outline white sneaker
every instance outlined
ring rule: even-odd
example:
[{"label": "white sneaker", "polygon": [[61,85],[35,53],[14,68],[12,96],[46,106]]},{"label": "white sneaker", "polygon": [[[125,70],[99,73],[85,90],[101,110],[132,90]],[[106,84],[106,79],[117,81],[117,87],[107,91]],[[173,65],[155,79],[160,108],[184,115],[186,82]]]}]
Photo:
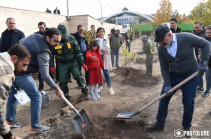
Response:
[{"label": "white sneaker", "polygon": [[91,91],[90,96],[91,100],[95,101],[98,100],[95,96],[96,95],[92,92]]},{"label": "white sneaker", "polygon": [[109,89],[110,95],[114,95],[114,92],[112,88]]},{"label": "white sneaker", "polygon": [[94,92],[95,96],[97,99],[101,99],[100,94],[99,96],[98,92]]},{"label": "white sneaker", "polygon": [[98,92],[101,92],[103,88],[103,86],[101,86],[98,88]]}]

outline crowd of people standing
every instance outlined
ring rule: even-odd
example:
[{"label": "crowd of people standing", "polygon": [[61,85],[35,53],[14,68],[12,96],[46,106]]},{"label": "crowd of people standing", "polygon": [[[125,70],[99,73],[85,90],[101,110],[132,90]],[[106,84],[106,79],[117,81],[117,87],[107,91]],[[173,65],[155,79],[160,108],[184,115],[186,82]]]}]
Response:
[{"label": "crowd of people standing", "polygon": [[[89,33],[92,39],[91,43],[86,41],[88,41],[84,34],[84,25],[77,25],[77,32],[71,35],[63,23],[58,24],[56,28],[47,28],[45,22],[38,22],[38,31],[26,37],[22,31],[16,28],[16,20],[10,17],[6,21],[7,29],[1,34],[0,49],[0,88],[3,94],[0,97],[0,124],[0,133],[3,138],[8,139],[14,138],[8,127],[20,127],[22,124],[16,121],[17,102],[15,95],[19,89],[24,90],[31,100],[31,124],[30,129],[31,133],[42,133],[50,130],[50,127],[40,124],[41,100],[41,92],[44,88],[44,81],[53,89],[58,97],[65,96],[68,100],[72,100],[68,86],[68,82],[74,79],[86,100],[90,99],[94,101],[101,99],[100,93],[103,88],[103,74],[108,88],[110,95],[115,95],[109,71],[115,66],[119,69],[119,54],[124,40],[126,40],[126,45],[129,52],[131,47],[132,35],[130,36],[126,33],[121,35],[119,30],[112,29],[109,39],[105,34],[105,30],[102,26],[95,30],[95,25],[92,25]],[[168,92],[177,84],[198,70],[200,74],[181,87],[183,95],[184,113],[182,125],[185,130],[190,130],[194,108],[194,99],[197,92],[203,92],[202,96],[206,97],[210,95],[211,81],[211,73],[210,69],[211,65],[210,53],[211,33],[211,25],[204,29],[199,21],[194,24],[194,31],[191,33],[182,33],[177,26],[177,18],[171,18],[170,23],[170,28],[164,25],[158,26],[155,30],[155,42],[159,43],[158,52],[158,57],[160,62],[161,72],[164,82],[161,92],[161,95],[165,93],[166,97],[160,100],[156,121],[152,126],[147,126],[145,130],[151,132],[164,130],[165,122],[168,111],[168,105],[171,98],[176,92]],[[155,49],[151,40],[145,34],[140,37],[143,43],[143,47],[142,51],[136,54],[146,54],[146,76],[152,77],[153,73],[153,60]],[[35,81],[30,73],[38,73],[39,81],[38,88]],[[204,91],[203,84],[203,76],[206,72],[206,83],[207,81],[206,91]],[[4,119],[4,107],[7,103],[6,112],[6,116]],[[54,14],[60,14],[60,11],[56,8]],[[61,107],[65,107],[68,105],[64,102]],[[85,72],[85,75],[82,74],[82,67]],[[59,87],[55,82],[59,82]]]}]

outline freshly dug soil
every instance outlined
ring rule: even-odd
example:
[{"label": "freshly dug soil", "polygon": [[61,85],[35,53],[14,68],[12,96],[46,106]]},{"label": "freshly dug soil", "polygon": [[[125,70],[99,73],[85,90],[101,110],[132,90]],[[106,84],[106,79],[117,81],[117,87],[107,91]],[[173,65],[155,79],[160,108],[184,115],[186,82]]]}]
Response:
[{"label": "freshly dug soil", "polygon": [[92,120],[92,126],[90,130],[85,134],[85,137],[88,139],[92,138],[101,139],[123,139],[129,139],[127,138],[136,139],[148,139],[148,137],[144,132],[144,128],[143,130],[145,123],[144,125],[143,121],[136,121],[112,119],[106,118],[96,117],[96,118]]},{"label": "freshly dug soil", "polygon": [[[112,71],[118,76],[119,76],[121,77],[114,80],[121,80],[121,83],[124,85],[129,85],[139,87],[145,87],[154,85],[158,84],[158,82],[160,79],[160,74],[159,76],[155,76],[149,77],[145,75],[145,71],[144,71],[140,69],[136,70],[138,69],[130,68],[121,67]],[[126,71],[129,70],[129,74],[130,75],[126,76]]]},{"label": "freshly dug soil", "polygon": [[103,118],[98,116],[94,117],[91,118],[91,126],[89,130],[84,134],[77,134],[74,128],[74,126],[72,120],[75,116],[65,115],[59,118],[54,117],[48,120],[49,124],[51,124],[52,129],[48,132],[44,134],[36,134],[25,137],[24,139],[76,139],[121,139],[129,139],[127,138],[136,139],[147,139],[149,138],[145,132],[144,131],[144,127],[145,123],[143,121],[139,120],[135,121],[129,120],[120,120],[112,118]]}]

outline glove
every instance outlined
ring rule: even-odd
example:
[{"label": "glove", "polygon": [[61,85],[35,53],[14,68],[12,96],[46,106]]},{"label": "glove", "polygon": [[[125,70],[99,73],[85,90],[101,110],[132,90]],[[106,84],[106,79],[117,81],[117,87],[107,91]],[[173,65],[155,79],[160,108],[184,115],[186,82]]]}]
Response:
[{"label": "glove", "polygon": [[204,72],[208,70],[208,69],[207,65],[201,62],[199,62],[198,67],[198,71],[200,72]]},{"label": "glove", "polygon": [[84,65],[86,64],[82,65],[83,69],[86,71],[88,71],[88,69],[86,65]]},{"label": "glove", "polygon": [[171,86],[167,86],[166,88],[165,86],[165,90],[166,96],[170,96],[173,92],[167,92],[171,89],[173,88]]},{"label": "glove", "polygon": [[55,67],[51,67],[50,69],[51,73],[55,75],[56,73],[56,68]]}]

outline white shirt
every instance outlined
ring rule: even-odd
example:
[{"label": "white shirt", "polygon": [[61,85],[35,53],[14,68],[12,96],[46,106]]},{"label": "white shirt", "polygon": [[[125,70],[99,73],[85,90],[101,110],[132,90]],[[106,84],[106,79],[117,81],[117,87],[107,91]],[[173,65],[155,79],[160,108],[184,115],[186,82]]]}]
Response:
[{"label": "white shirt", "polygon": [[169,54],[173,57],[175,57],[177,52],[177,41],[176,34],[173,34],[173,38],[171,46],[168,47],[167,50]]},{"label": "white shirt", "polygon": [[102,49],[103,45],[104,38],[98,38],[100,43],[100,49]]}]

